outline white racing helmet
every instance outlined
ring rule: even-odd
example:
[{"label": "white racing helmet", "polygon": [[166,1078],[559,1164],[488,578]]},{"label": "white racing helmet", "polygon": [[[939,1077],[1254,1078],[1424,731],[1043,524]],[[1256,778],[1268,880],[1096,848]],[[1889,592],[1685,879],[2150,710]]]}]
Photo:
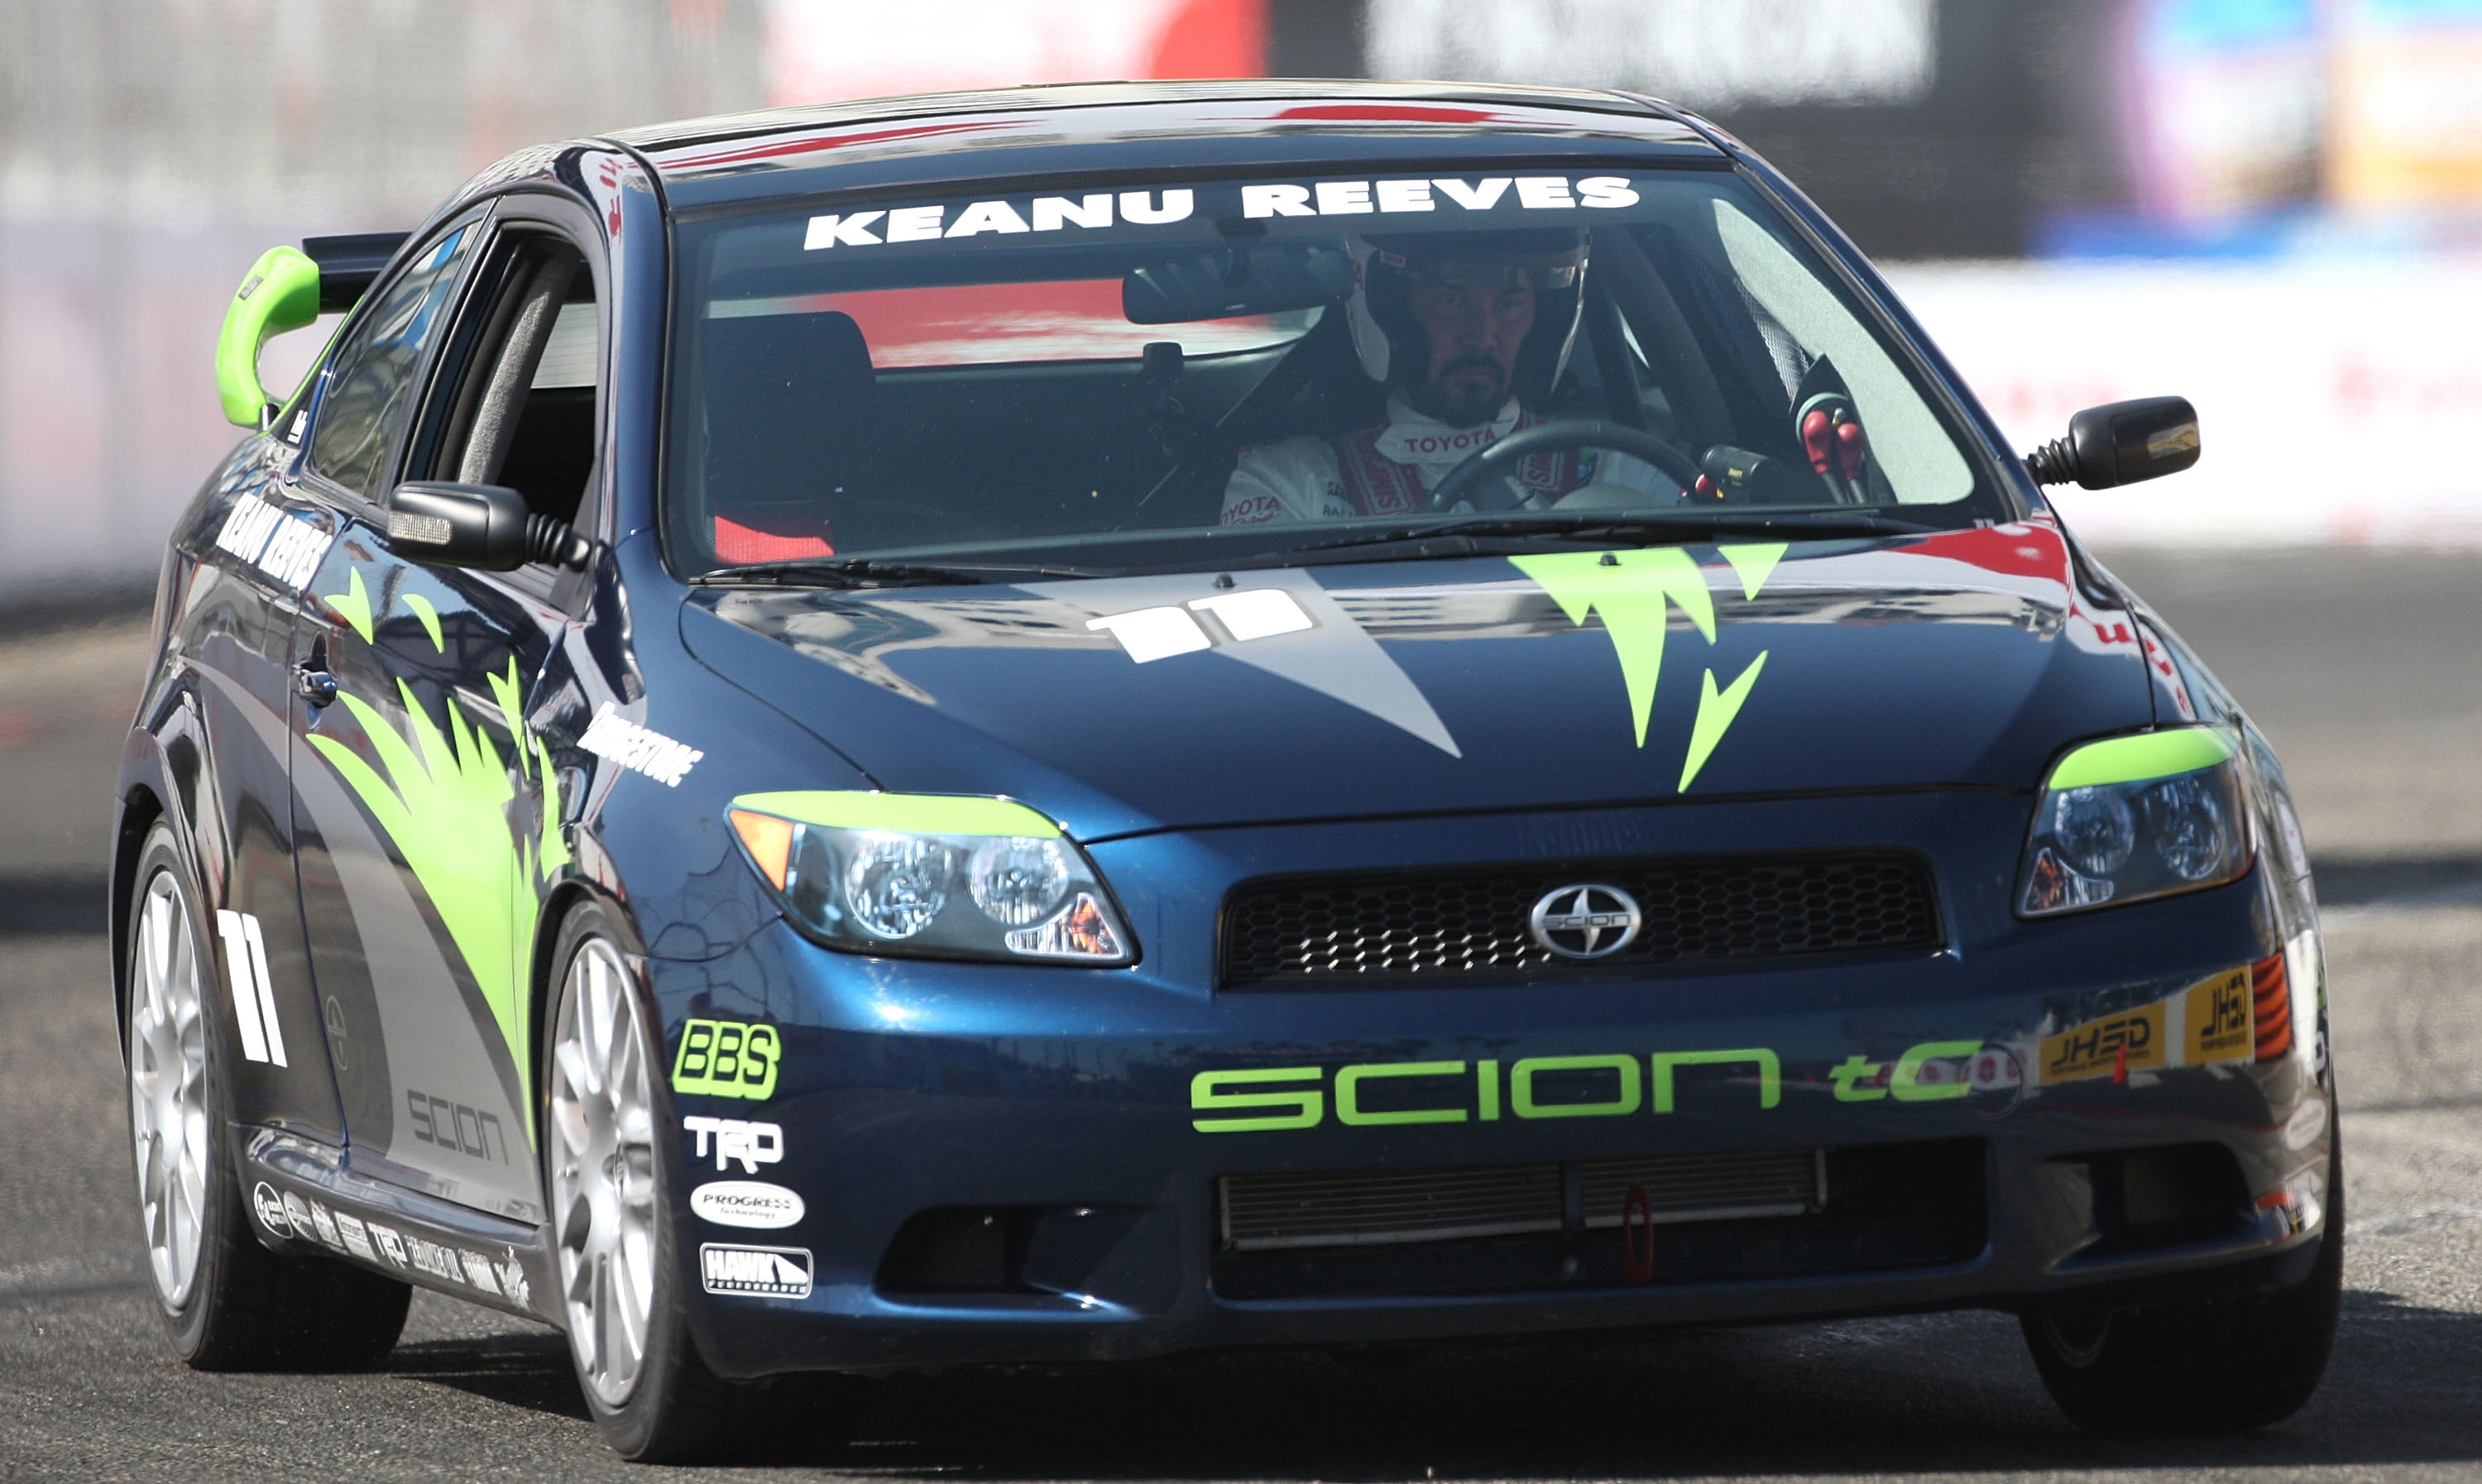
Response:
[{"label": "white racing helmet", "polygon": [[1557,227],[1483,231],[1356,236],[1349,241],[1356,283],[1346,302],[1349,328],[1364,372],[1383,384],[1399,385],[1426,376],[1432,358],[1428,337],[1411,314],[1406,285],[1413,278],[1425,278],[1456,285],[1530,286],[1537,292],[1537,318],[1518,357],[1513,388],[1521,399],[1540,400],[1557,382],[1573,348],[1580,320],[1589,240],[1585,229]]}]

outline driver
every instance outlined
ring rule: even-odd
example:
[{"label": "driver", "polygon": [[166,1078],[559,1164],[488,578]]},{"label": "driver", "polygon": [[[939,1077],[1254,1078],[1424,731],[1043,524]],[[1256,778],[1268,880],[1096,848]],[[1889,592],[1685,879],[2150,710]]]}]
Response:
[{"label": "driver", "polygon": [[[1227,525],[1349,518],[1423,511],[1438,481],[1465,459],[1511,433],[1545,421],[1523,404],[1547,395],[1569,358],[1580,320],[1588,237],[1578,228],[1552,228],[1358,238],[1352,243],[1357,283],[1345,305],[1352,336],[1365,373],[1389,388],[1383,421],[1335,437],[1304,436],[1243,450],[1227,489],[1220,519]],[[1639,460],[1588,447],[1538,453],[1518,460],[1512,472],[1527,509],[1543,509],[1589,484],[1616,485],[1648,493],[1650,504],[1678,500],[1677,485]]]}]

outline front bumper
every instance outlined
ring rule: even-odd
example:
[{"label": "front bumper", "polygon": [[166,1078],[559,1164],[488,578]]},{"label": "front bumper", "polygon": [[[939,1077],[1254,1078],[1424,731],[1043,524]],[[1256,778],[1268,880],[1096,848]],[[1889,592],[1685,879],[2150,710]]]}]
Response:
[{"label": "front bumper", "polygon": [[[2152,1003],[2282,950],[2274,885],[2260,874],[2217,890],[2033,925],[2006,914],[2007,881],[1953,869],[1951,861],[2014,860],[2024,800],[1961,795],[1523,818],[1218,832],[1119,841],[1095,848],[1148,955],[1134,969],[1095,971],[858,958],[817,949],[779,921],[724,958],[647,967],[674,1049],[686,1019],[731,1019],[776,1026],[783,1057],[768,1101],[675,1094],[674,1117],[768,1122],[781,1158],[758,1167],[683,1132],[672,1181],[693,1331],[720,1373],[1141,1356],[1230,1345],[1332,1344],[1975,1307],[2029,1309],[2099,1296],[2252,1291],[2299,1281],[2314,1258],[2331,1131],[2303,1000],[2298,1053],[2044,1080],[2046,1037]],[[1307,861],[1329,869],[1649,848],[1713,849],[1699,831],[1729,831],[1732,845],[1897,843],[1938,859],[1948,946],[1935,953],[1776,963],[1636,979],[1217,993],[1211,977],[1214,914],[1230,883]],[[1227,1238],[1220,1183],[1227,1176],[1550,1167],[1563,1173],[1656,1154],[1825,1151],[1831,1172],[1890,1164],[1948,1173],[1936,1188],[1829,1202],[1815,1214],[1654,1230],[1651,1276],[1628,1266],[1634,1236],[1584,1226],[1573,1199],[1557,1232],[1288,1254],[1238,1254]],[[813,1275],[803,1297],[701,1291],[696,1249],[710,1243],[803,1252]],[[784,1230],[736,1230],[695,1215],[688,1195],[699,1184],[753,1178],[797,1190],[805,1213]],[[2172,1223],[2140,1221],[2131,1152],[2169,1152],[2162,1172],[2229,1171],[2207,1206]],[[1284,1096],[1236,1105],[1233,1091]]]}]

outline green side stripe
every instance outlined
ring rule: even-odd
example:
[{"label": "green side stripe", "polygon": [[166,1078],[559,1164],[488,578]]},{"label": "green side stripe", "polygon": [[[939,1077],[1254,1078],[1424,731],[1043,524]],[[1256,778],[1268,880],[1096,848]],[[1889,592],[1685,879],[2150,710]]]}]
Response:
[{"label": "green side stripe", "polygon": [[969,835],[1060,837],[1063,831],[1045,815],[1024,805],[1000,798],[864,791],[783,791],[738,796],[732,807],[805,824],[856,829]]},{"label": "green side stripe", "polygon": [[2052,771],[2046,786],[2056,789],[2142,782],[2212,767],[2234,756],[2234,747],[2222,731],[2209,728],[2194,727],[2110,738],[2075,747],[2060,759]]},{"label": "green side stripe", "polygon": [[257,427],[263,408],[271,399],[262,387],[258,371],[258,357],[267,337],[314,323],[319,310],[319,271],[315,263],[296,248],[281,246],[268,250],[253,265],[229,305],[216,344],[215,370],[222,411],[230,422],[247,427]]}]

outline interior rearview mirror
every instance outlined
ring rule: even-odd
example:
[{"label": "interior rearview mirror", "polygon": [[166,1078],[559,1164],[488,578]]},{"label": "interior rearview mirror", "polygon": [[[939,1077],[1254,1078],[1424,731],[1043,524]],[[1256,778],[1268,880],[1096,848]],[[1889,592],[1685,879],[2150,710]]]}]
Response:
[{"label": "interior rearview mirror", "polygon": [[1341,302],[1354,285],[1352,261],[1342,238],[1280,241],[1244,237],[1222,246],[1140,266],[1123,276],[1122,309],[1128,322],[1141,325],[1172,324],[1300,310]]},{"label": "interior rearview mirror", "polygon": [[2200,457],[2200,437],[2195,410],[2185,398],[2169,396],[2137,399],[2090,408],[2073,415],[2068,437],[2039,447],[2026,461],[2038,483],[2048,485],[2074,483],[2087,490],[2100,490],[2159,477],[2190,468]]},{"label": "interior rearview mirror", "polygon": [[388,502],[387,532],[390,543],[401,555],[425,564],[488,570],[511,570],[534,562],[584,570],[592,557],[593,543],[566,522],[529,510],[518,490],[502,486],[422,481],[398,485]]}]

